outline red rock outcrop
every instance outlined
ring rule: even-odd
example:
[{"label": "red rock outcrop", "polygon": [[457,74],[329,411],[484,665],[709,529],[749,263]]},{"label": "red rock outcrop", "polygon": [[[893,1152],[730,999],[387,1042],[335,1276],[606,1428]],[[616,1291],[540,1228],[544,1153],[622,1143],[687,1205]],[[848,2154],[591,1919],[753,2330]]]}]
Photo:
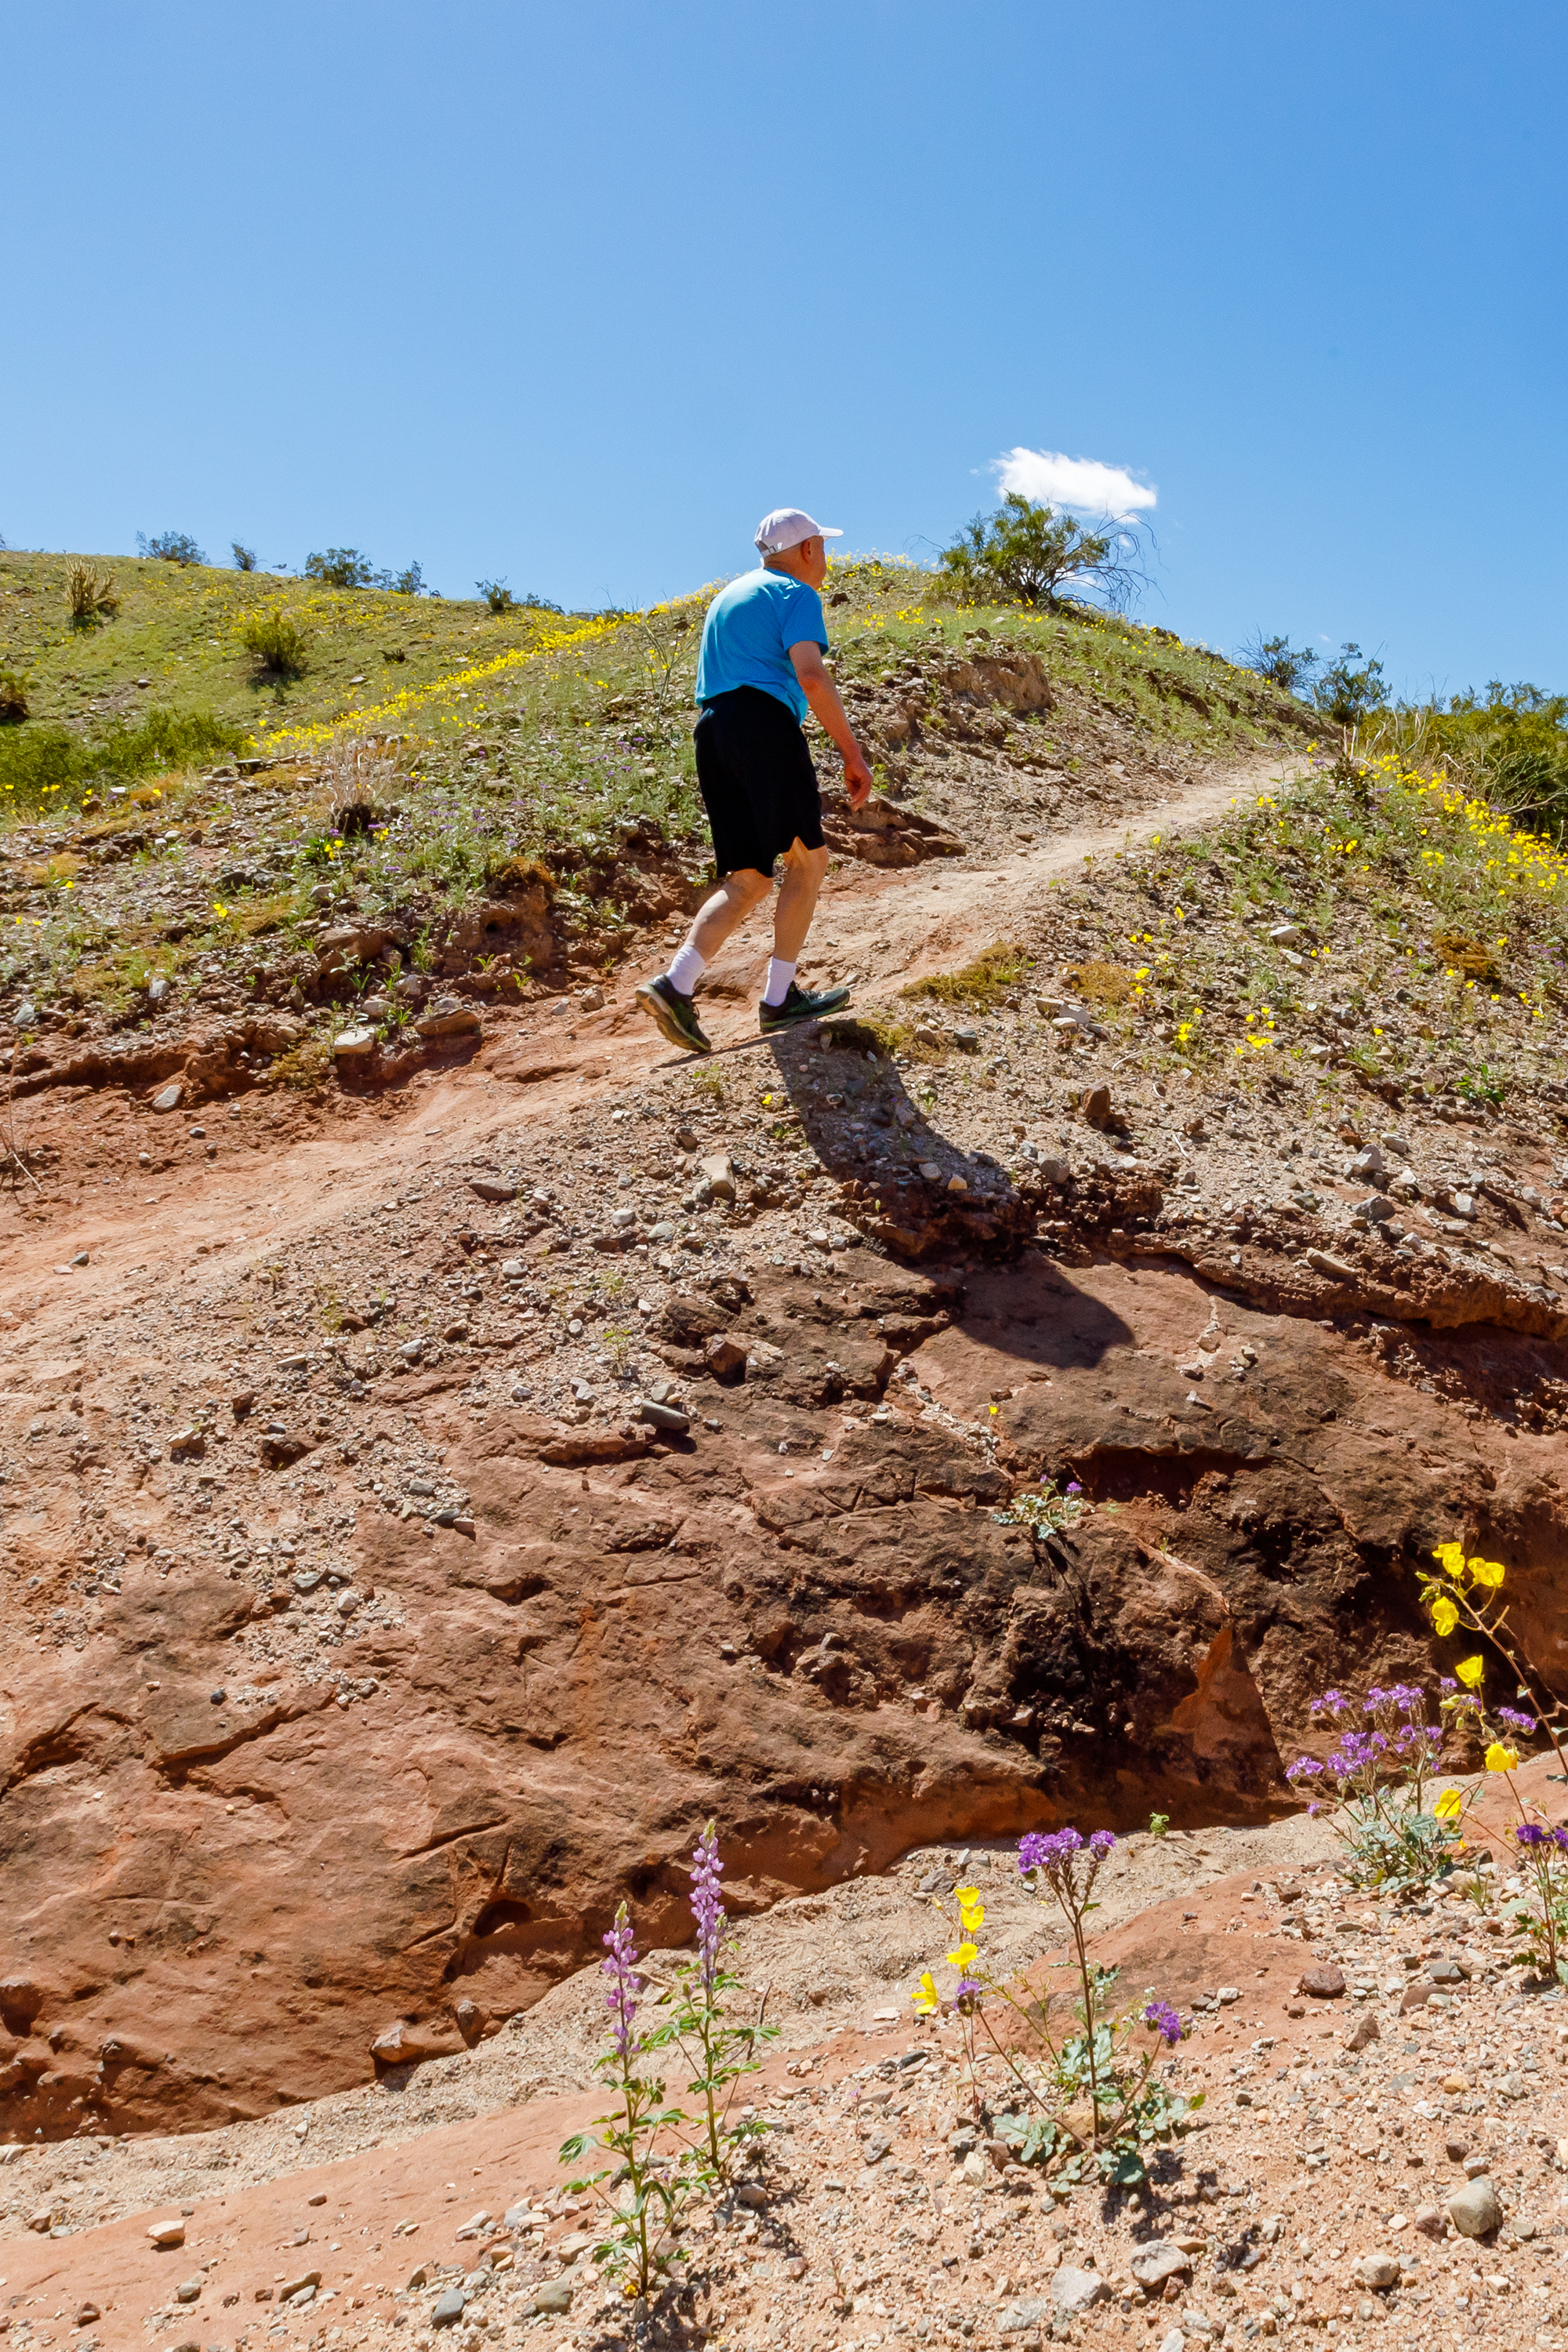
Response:
[{"label": "red rock outcrop", "polygon": [[[1460,1523],[1518,1570],[1520,1629],[1552,1653],[1564,1507],[1546,1444],[1469,1426],[1443,1397],[1395,1392],[1317,1324],[1221,1302],[1240,1372],[1207,1381],[1201,1407],[1172,1359],[1212,1298],[1182,1269],[1065,1268],[1037,1257],[974,1276],[961,1313],[952,1282],[878,1268],[855,1312],[793,1280],[769,1299],[765,1344],[744,1304],[727,1314],[756,1368],[740,1388],[703,1387],[689,1440],[560,1430],[515,1412],[460,1408],[457,1374],[404,1375],[377,1393],[438,1439],[471,1495],[475,1535],[362,1513],[356,1581],[396,1596],[399,1620],[358,1640],[351,1684],[289,1678],[246,1692],[251,1586],[222,1573],[132,1572],[83,1651],[11,1656],[5,1675],[0,1832],[7,1903],[0,1948],[0,2129],[202,2125],[311,2095],[388,2064],[458,2048],[584,1961],[624,1895],[654,1940],[682,1933],[685,1854],[708,1814],[721,1817],[741,1908],[879,1866],[912,1841],[1010,1832],[1089,1811],[1108,1821],[1259,1815],[1286,1801],[1281,1762],[1309,1732],[1308,1700],[1327,1680],[1418,1670],[1432,1647],[1415,1610],[1414,1562]],[[1046,1467],[1080,1480],[1097,1507],[1079,1526],[1043,1541],[996,1516],[1016,1480]],[[841,1399],[892,1399],[847,1427]]]}]

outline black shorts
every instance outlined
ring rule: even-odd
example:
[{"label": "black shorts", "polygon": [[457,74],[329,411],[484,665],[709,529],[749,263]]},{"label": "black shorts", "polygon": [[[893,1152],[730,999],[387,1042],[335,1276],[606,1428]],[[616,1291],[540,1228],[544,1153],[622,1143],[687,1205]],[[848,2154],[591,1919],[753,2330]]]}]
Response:
[{"label": "black shorts", "polygon": [[775,859],[787,852],[797,839],[808,849],[824,845],[822,814],[816,778],[805,736],[791,710],[772,694],[747,685],[724,693],[705,707],[694,731],[698,783],[710,825],[718,878],[747,867],[771,877]]}]

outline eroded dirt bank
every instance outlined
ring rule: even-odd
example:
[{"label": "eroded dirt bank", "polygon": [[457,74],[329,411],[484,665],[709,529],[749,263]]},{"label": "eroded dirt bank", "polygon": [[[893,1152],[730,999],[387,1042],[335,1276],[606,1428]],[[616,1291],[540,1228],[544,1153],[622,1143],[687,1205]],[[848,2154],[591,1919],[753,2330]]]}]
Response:
[{"label": "eroded dirt bank", "polygon": [[[1344,1220],[1356,1186],[1334,1172],[1378,1128],[1280,1090],[1250,1098],[1145,1074],[1032,983],[937,1039],[923,1074],[849,1034],[755,1044],[749,1010],[766,940],[758,930],[712,976],[719,1077],[663,1061],[629,1010],[630,967],[604,1004],[532,1004],[460,1066],[300,1105],[269,1094],[161,1117],[142,1091],[35,1097],[27,1139],[48,1179],[10,1196],[5,1342],[0,2127],[11,2134],[211,2127],[484,2039],[584,1961],[624,1894],[655,1940],[678,1932],[693,1834],[718,1813],[742,1909],[882,1869],[908,1847],[1079,1819],[1263,1822],[1289,1802],[1282,1774],[1324,1682],[1415,1673],[1436,1656],[1415,1611],[1414,1563],[1458,1528],[1508,1559],[1536,1654],[1561,1649],[1563,1304],[1510,1239],[1516,1223],[1560,1250],[1552,1139],[1406,1111],[1402,1156],[1436,1200],[1484,1148],[1489,1188],[1455,1246],[1422,1248]],[[821,953],[878,982],[956,963],[1007,926],[1065,965],[1044,889],[1067,842],[984,868],[849,873],[824,906]],[[1080,1522],[1037,1538],[1011,1507],[1042,1475],[1085,1489]],[[1226,798],[1222,778],[1145,823],[1194,823]],[[1279,1213],[1260,1208],[1260,1161],[1278,1171]]]}]

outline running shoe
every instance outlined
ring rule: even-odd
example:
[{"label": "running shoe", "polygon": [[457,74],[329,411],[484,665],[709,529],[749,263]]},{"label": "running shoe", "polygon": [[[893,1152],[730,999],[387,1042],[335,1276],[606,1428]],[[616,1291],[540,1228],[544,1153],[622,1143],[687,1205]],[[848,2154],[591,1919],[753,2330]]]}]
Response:
[{"label": "running shoe", "polygon": [[676,989],[667,976],[661,974],[649,982],[639,983],[634,992],[636,1004],[653,1020],[666,1039],[677,1047],[704,1055],[710,1054],[713,1047],[696,1019],[693,997]]},{"label": "running shoe", "polygon": [[776,1006],[763,1003],[759,1007],[759,1027],[764,1034],[805,1022],[822,1018],[839,1010],[849,1000],[850,988],[844,986],[813,993],[803,992],[792,980],[784,1001]]}]

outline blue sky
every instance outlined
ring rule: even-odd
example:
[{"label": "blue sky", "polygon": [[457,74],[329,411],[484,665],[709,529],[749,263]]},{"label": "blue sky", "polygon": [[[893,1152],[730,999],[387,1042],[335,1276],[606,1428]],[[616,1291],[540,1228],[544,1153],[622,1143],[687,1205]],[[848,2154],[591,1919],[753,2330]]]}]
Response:
[{"label": "blue sky", "polygon": [[189,530],[216,558],[237,534],[290,569],[327,543],[353,544],[461,594],[483,573],[574,604],[647,601],[745,567],[757,515],[793,501],[845,528],[847,547],[928,554],[995,493],[995,461],[1017,447],[1122,467],[1157,493],[1158,586],[1143,614],[1227,649],[1258,625],[1324,645],[1357,638],[1410,693],[1502,677],[1564,686],[1567,320],[1561,114],[1568,24],[1563,6],[1126,1],[1115,9],[917,0],[538,6],[274,0],[266,7],[0,5],[6,71],[5,364],[0,369],[0,533],[13,545],[131,552],[137,530]]}]

